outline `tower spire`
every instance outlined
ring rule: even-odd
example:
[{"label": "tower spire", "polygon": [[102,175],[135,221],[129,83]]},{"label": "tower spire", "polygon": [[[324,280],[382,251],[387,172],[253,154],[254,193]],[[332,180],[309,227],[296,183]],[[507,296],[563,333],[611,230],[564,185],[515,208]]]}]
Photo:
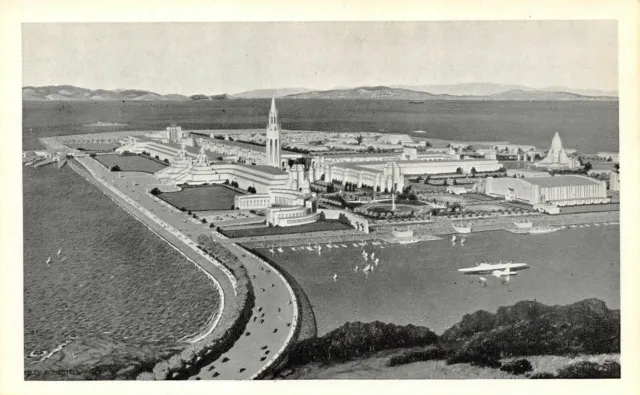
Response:
[{"label": "tower spire", "polygon": [[266,157],[267,165],[280,168],[280,149],[281,145],[280,136],[280,126],[278,120],[278,114],[275,102],[275,97],[272,96],[271,106],[269,114],[269,119],[266,134]]}]

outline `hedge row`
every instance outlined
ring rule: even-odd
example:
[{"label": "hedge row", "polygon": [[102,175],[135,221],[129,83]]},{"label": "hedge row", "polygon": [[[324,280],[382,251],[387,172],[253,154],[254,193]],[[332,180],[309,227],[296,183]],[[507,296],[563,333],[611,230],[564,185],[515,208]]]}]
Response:
[{"label": "hedge row", "polygon": [[243,334],[252,314],[255,302],[254,291],[246,270],[236,256],[209,237],[199,238],[200,248],[226,266],[237,279],[237,295],[225,301],[227,305],[222,313],[223,314],[215,330],[205,338],[189,346],[178,354],[174,355],[170,358],[155,365],[152,372],[146,372],[139,375],[137,380],[183,380],[198,373],[202,367],[214,361],[231,348],[239,337]]}]

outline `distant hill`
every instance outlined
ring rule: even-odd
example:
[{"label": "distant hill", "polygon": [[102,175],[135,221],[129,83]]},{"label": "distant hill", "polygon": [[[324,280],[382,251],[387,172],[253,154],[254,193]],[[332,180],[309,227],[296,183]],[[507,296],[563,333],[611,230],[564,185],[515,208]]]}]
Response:
[{"label": "distant hill", "polygon": [[[31,86],[23,87],[22,92],[23,101],[46,101],[51,100],[74,101],[181,101],[194,100],[189,97],[175,94],[161,95],[154,92],[139,90],[125,89],[109,90],[101,89],[93,90],[67,85],[62,85],[58,86],[49,86],[35,87]],[[209,99],[217,96],[208,96]]]},{"label": "distant hill", "polygon": [[51,100],[72,101],[156,101],[225,100],[239,98],[268,98],[272,97],[298,99],[359,99],[382,100],[410,100],[414,101],[433,100],[488,100],[531,101],[574,101],[579,100],[612,101],[618,100],[617,96],[603,95],[592,95],[598,91],[588,91],[589,96],[573,92],[556,90],[537,90],[523,86],[479,83],[452,85],[432,85],[416,86],[414,90],[406,87],[368,86],[351,88],[314,91],[304,88],[269,89],[249,91],[231,95],[226,94],[214,95],[197,94],[188,96],[176,94],[161,95],[152,91],[126,89],[108,90],[101,89],[93,90],[68,85],[35,87],[31,86],[23,87],[22,98],[26,101],[47,101]]},{"label": "distant hill", "polygon": [[438,95],[434,95],[426,92],[397,88],[392,88],[384,86],[374,86],[372,87],[363,87],[343,89],[337,89],[321,91],[314,91],[286,96],[286,98],[309,99],[385,99],[408,100],[428,100],[439,99]]},{"label": "distant hill", "polygon": [[530,91],[536,89],[521,85],[511,85],[488,83],[480,83],[441,84],[421,85],[394,85],[390,87],[397,88],[415,90],[427,92],[437,95],[472,96],[487,96],[512,90],[517,90]]},{"label": "distant hill", "polygon": [[[590,100],[615,101],[618,97],[606,96],[587,96],[566,92],[513,89],[487,95],[467,95],[435,94],[423,91],[401,88],[397,88],[382,86],[376,86],[372,87],[361,87],[345,89],[337,89],[322,91],[314,91],[286,96],[286,98],[305,99],[372,99],[377,100],[384,99],[407,100],[502,100],[525,101],[563,101]],[[475,90],[490,89],[485,86]]]},{"label": "distant hill", "polygon": [[282,88],[280,89],[262,89],[246,91],[233,94],[233,97],[238,98],[268,98],[275,97],[277,98],[289,95],[309,92],[313,89],[303,88]]}]

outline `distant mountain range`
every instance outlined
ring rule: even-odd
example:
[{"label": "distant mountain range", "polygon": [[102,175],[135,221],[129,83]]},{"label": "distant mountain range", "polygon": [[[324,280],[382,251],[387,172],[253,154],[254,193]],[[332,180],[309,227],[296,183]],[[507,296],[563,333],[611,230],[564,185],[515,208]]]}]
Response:
[{"label": "distant mountain range", "polygon": [[609,96],[618,97],[618,91],[583,90],[581,89],[575,89],[559,86],[547,87],[539,89],[521,85],[515,85],[488,83],[461,83],[459,84],[437,85],[392,85],[391,88],[397,88],[414,90],[427,92],[438,95],[442,94],[460,96],[488,96],[510,91],[517,90],[527,92],[537,91],[540,92],[548,91],[553,92],[563,92],[586,96]]},{"label": "distant mountain range", "polygon": [[280,89],[263,89],[247,91],[233,94],[233,97],[238,98],[264,98],[281,97],[285,96],[313,91],[312,89],[304,88],[284,88]]},{"label": "distant mountain range", "polygon": [[117,90],[92,90],[68,85],[35,87],[31,86],[23,87],[22,96],[24,101],[120,101],[192,101],[282,97],[293,99],[330,99],[409,100],[414,101],[437,100],[477,100],[542,101],[568,101],[577,100],[610,101],[618,100],[616,92],[582,91],[575,90],[571,91],[560,87],[556,89],[542,90],[516,85],[505,85],[482,83],[468,83],[451,85],[397,86],[393,87],[381,86],[346,88],[327,90],[312,90],[305,88],[264,89],[242,92],[231,95],[226,94],[214,95],[195,94],[190,96],[175,94],[161,95],[150,91],[121,89]]},{"label": "distant mountain range", "polygon": [[435,94],[423,91],[401,88],[395,88],[383,86],[376,86],[374,87],[363,87],[347,89],[341,89],[321,91],[314,91],[292,95],[285,96],[286,98],[307,99],[371,99],[375,100],[386,99],[419,101],[434,100],[472,100],[495,101],[505,100],[514,101],[574,101],[578,100],[601,101],[614,101],[619,99],[614,96],[589,96],[566,92],[538,90],[511,89],[490,94],[480,95],[469,95]]},{"label": "distant mountain range", "polygon": [[22,88],[22,96],[24,101],[44,101],[51,100],[74,101],[166,101],[215,100],[228,99],[232,97],[225,94],[219,95],[208,95],[198,94],[189,96],[174,94],[161,95],[153,92],[141,90],[102,90],[104,89],[93,90],[67,85],[51,86],[36,87],[28,86]]}]

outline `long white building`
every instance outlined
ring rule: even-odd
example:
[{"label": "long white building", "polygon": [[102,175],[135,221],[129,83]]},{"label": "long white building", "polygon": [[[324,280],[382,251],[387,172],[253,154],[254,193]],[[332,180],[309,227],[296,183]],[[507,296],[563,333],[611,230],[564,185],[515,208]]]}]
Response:
[{"label": "long white building", "polygon": [[606,182],[584,176],[574,175],[557,175],[557,176],[526,178],[499,178],[487,177],[486,182],[486,193],[495,196],[511,200],[520,201],[531,204],[550,204],[556,206],[562,206],[607,203],[611,200],[607,196]]}]

